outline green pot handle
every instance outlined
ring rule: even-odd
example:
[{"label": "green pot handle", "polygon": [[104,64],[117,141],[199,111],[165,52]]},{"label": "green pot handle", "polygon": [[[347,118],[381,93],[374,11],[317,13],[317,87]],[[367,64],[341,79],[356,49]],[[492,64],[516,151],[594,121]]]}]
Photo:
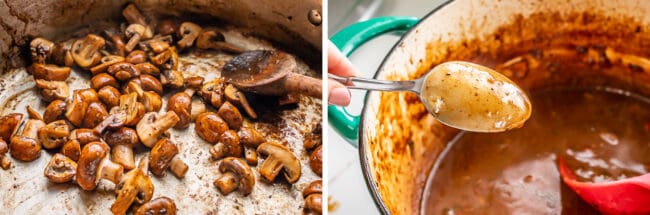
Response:
[{"label": "green pot handle", "polygon": [[[356,48],[375,37],[389,32],[398,31],[404,31],[409,29],[415,25],[419,20],[414,17],[400,17],[390,16],[388,17],[380,17],[353,24],[345,28],[333,35],[330,39],[341,51],[344,55],[349,57]],[[355,147],[358,147],[358,140],[360,121],[360,116],[356,116],[349,113],[344,107],[328,105],[328,113],[329,123],[333,126],[334,130]]]}]

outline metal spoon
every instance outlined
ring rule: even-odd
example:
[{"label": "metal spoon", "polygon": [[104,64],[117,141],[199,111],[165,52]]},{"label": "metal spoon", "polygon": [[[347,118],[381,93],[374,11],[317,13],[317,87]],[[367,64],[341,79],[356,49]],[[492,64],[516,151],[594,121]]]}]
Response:
[{"label": "metal spoon", "polygon": [[377,90],[382,91],[410,91],[416,93],[429,112],[441,122],[449,126],[464,130],[478,132],[499,132],[523,126],[524,122],[530,117],[532,109],[530,102],[523,90],[505,76],[489,68],[468,62],[453,61],[441,64],[435,67],[419,79],[404,81],[390,81],[351,77],[341,77],[329,74],[329,77],[353,89]]}]

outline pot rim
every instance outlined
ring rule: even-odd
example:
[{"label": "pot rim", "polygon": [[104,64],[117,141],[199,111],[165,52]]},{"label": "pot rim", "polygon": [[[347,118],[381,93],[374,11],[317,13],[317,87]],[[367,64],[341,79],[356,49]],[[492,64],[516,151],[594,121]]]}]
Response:
[{"label": "pot rim", "polygon": [[[360,113],[360,117],[358,146],[359,156],[363,176],[367,186],[375,203],[375,204],[382,214],[391,214],[381,197],[375,180],[370,171],[370,165],[366,156],[364,133],[365,132],[364,123],[367,105],[369,101],[369,94],[372,92],[368,91],[365,96],[363,106]],[[446,0],[446,1],[437,6],[420,19],[417,24],[407,31],[393,46],[381,62],[373,77],[375,79],[379,78],[380,72],[384,67],[388,60],[394,52],[397,47],[407,38],[411,36],[415,31],[423,22],[425,20],[431,17],[435,13],[447,6],[455,0]]]}]

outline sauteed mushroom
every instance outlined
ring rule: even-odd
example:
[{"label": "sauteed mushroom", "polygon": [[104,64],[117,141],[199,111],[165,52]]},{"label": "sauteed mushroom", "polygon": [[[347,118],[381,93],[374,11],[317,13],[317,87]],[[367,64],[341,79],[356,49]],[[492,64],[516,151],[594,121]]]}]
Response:
[{"label": "sauteed mushroom", "polygon": [[127,28],[125,32],[125,36],[129,39],[126,45],[125,44],[125,48],[127,52],[131,52],[140,41],[144,34],[146,30],[146,27],[140,24],[137,24],[133,23],[135,24],[130,24]]},{"label": "sauteed mushroom", "polygon": [[45,177],[47,177],[50,182],[57,183],[64,183],[72,181],[75,176],[78,167],[76,162],[64,155],[59,153],[55,153],[45,168],[44,173]]},{"label": "sauteed mushroom", "polygon": [[266,141],[264,137],[258,132],[255,129],[248,126],[243,126],[238,133],[241,142],[244,146],[245,151],[244,155],[246,160],[249,165],[257,165],[258,161],[258,157],[256,151],[258,146]]},{"label": "sauteed mushroom", "polygon": [[227,195],[233,191],[239,189],[241,193],[245,196],[249,195],[253,190],[255,182],[255,177],[250,167],[246,163],[245,161],[239,158],[229,157],[224,159],[219,167],[220,171],[223,173],[221,177],[215,180],[214,184],[219,190],[222,194]]},{"label": "sauteed mushroom", "polygon": [[146,29],[143,35],[143,38],[146,39],[150,38],[153,36],[153,32],[151,28],[147,23],[145,18],[140,12],[134,4],[129,4],[122,12],[122,14],[129,23],[130,24],[139,24],[146,27]]},{"label": "sauteed mushroom", "polygon": [[229,129],[225,121],[214,112],[206,112],[197,116],[195,123],[195,130],[199,137],[208,142],[214,144],[220,140],[221,134],[222,134]]},{"label": "sauteed mushroom", "polygon": [[47,58],[49,58],[53,51],[54,47],[54,43],[50,41],[40,37],[33,39],[30,43],[30,49],[31,57],[32,61],[36,64],[43,64],[46,62]]},{"label": "sauteed mushroom", "polygon": [[18,125],[19,125],[23,118],[23,115],[19,113],[13,113],[0,117],[0,139],[7,140],[9,140],[13,134],[16,130]]},{"label": "sauteed mushroom", "polygon": [[60,67],[56,65],[52,64],[46,64],[34,63],[29,68],[29,72],[33,75],[34,79],[42,79],[48,81],[65,81],[70,74],[70,67]]},{"label": "sauteed mushroom", "polygon": [[143,93],[142,99],[141,99],[146,111],[149,112],[159,112],[162,107],[162,99],[159,94],[156,93],[151,91],[147,91]]},{"label": "sauteed mushroom", "polygon": [[100,89],[99,88],[98,95],[99,99],[110,109],[111,108],[119,105],[119,99],[121,95],[121,94],[118,89],[112,86],[105,86]]},{"label": "sauteed mushroom", "polygon": [[139,144],[139,139],[135,130],[127,127],[123,127],[117,130],[108,132],[104,137],[104,139],[111,148],[111,157],[114,162],[123,166],[125,170],[130,170],[135,168],[135,164],[133,148]]},{"label": "sauteed mushroom", "polygon": [[123,167],[120,165],[113,162],[109,159],[108,153],[109,147],[105,143],[99,142],[93,142],[84,146],[81,153],[78,161],[77,174],[76,179],[77,183],[82,189],[87,191],[94,190],[98,183],[99,179],[103,178],[117,184],[123,173]]},{"label": "sauteed mushroom", "polygon": [[85,38],[77,40],[73,43],[70,51],[75,63],[80,67],[85,68],[89,68],[98,63],[101,59],[101,54],[100,56],[99,51],[105,44],[105,40],[99,36],[92,34],[88,34]]},{"label": "sauteed mushroom", "polygon": [[176,215],[176,206],[174,202],[170,198],[166,197],[158,197],[144,204],[137,209],[134,213],[134,215]]},{"label": "sauteed mushroom", "polygon": [[114,76],[117,80],[122,81],[126,81],[132,78],[138,77],[141,74],[139,70],[137,70],[133,64],[125,62],[120,62],[122,63],[118,63],[111,65],[108,69],[108,73]]},{"label": "sauteed mushroom", "polygon": [[171,36],[161,36],[157,35],[152,39],[145,41],[139,43],[139,46],[144,50],[148,52],[159,53],[160,53],[168,49],[170,46],[171,41],[173,40]]},{"label": "sauteed mushroom", "polygon": [[11,161],[6,155],[6,154],[9,150],[9,148],[7,144],[4,140],[0,138],[0,167],[5,170],[9,169],[11,166]]},{"label": "sauteed mushroom", "polygon": [[107,118],[109,114],[108,113],[104,105],[100,102],[93,102],[88,105],[84,119],[82,123],[82,127],[87,128],[93,128],[103,121],[103,120]]},{"label": "sauteed mushroom", "polygon": [[135,68],[141,72],[141,74],[146,74],[154,76],[158,76],[160,73],[160,72],[159,68],[154,65],[150,63],[148,63],[144,62],[146,63],[141,63],[135,64]]},{"label": "sauteed mushroom", "polygon": [[156,29],[157,33],[164,36],[169,35],[174,35],[178,26],[177,22],[172,19],[163,19],[158,22]]},{"label": "sauteed mushroom", "polygon": [[179,92],[170,97],[168,101],[167,108],[168,111],[172,111],[177,114],[180,119],[180,121],[176,124],[175,128],[179,129],[183,129],[188,127],[191,119],[192,100],[191,96],[184,92]]},{"label": "sauteed mushroom", "polygon": [[218,160],[225,157],[240,157],[242,153],[242,147],[240,144],[240,140],[236,132],[232,130],[226,130],[221,136],[220,140],[212,147],[211,147],[209,151],[213,159]]},{"label": "sauteed mushroom", "polygon": [[69,95],[69,89],[67,84],[63,81],[49,81],[41,79],[37,79],[35,80],[36,84],[36,87],[40,89],[43,100],[48,102],[51,101],[58,99],[65,100]]},{"label": "sauteed mushroom", "polygon": [[41,153],[41,143],[38,139],[38,130],[45,126],[45,124],[43,121],[34,119],[29,119],[24,126],[22,132],[19,132],[10,139],[10,152],[13,158],[18,160],[27,162],[35,160],[40,157]]},{"label": "sauteed mushroom", "polygon": [[224,92],[225,82],[223,78],[217,78],[203,84],[198,93],[203,99],[214,107],[217,108],[221,106],[223,102],[223,96]]},{"label": "sauteed mushroom", "polygon": [[243,118],[241,114],[237,108],[229,102],[227,100],[219,109],[217,113],[228,123],[229,128],[237,130],[238,129],[242,126],[243,122]]},{"label": "sauteed mushroom", "polygon": [[258,146],[257,152],[263,155],[267,155],[267,157],[260,166],[258,170],[263,177],[270,182],[274,181],[275,177],[282,171],[284,171],[284,175],[287,181],[288,182],[293,184],[300,178],[301,174],[301,168],[300,163],[296,156],[289,149],[284,146],[278,144],[266,142]]},{"label": "sauteed mushroom", "polygon": [[125,60],[127,63],[136,64],[146,63],[147,61],[147,56],[145,52],[141,50],[136,50],[131,52],[127,55],[127,56]]},{"label": "sauteed mushroom", "polygon": [[237,54],[243,52],[242,49],[232,44],[225,42],[225,36],[220,32],[215,29],[203,29],[200,34],[196,40],[196,47],[200,49],[211,49],[223,51]]},{"label": "sauteed mushroom", "polygon": [[200,99],[193,98],[192,101],[191,107],[190,120],[194,122],[198,116],[199,115],[206,112],[207,111],[205,103]]},{"label": "sauteed mushroom", "polygon": [[147,91],[152,91],[158,94],[163,94],[163,87],[161,83],[158,79],[151,75],[145,74],[143,74],[136,78],[128,82],[134,82],[142,88],[142,90]]},{"label": "sauteed mushroom", "polygon": [[61,43],[55,44],[53,51],[50,57],[51,57],[54,64],[70,67],[74,65],[74,60],[70,51],[72,45],[72,41],[66,41]]},{"label": "sauteed mushroom", "polygon": [[174,126],[179,120],[179,117],[173,112],[169,111],[161,115],[155,112],[146,113],[142,119],[136,126],[136,130],[142,144],[148,147],[153,147],[156,142],[161,134]]},{"label": "sauteed mushroom", "polygon": [[320,146],[314,150],[311,154],[310,156],[310,160],[309,164],[312,170],[317,174],[321,176],[322,176],[322,162],[323,164],[322,155],[322,146]]},{"label": "sauteed mushroom", "polygon": [[45,110],[43,115],[43,119],[45,123],[50,123],[54,121],[59,119],[63,119],[66,107],[66,103],[61,100],[54,100],[47,106]]},{"label": "sauteed mushroom", "polygon": [[305,214],[322,214],[322,209],[323,205],[322,200],[322,180],[316,180],[309,184],[308,187],[303,190],[303,196],[305,199],[305,204],[304,208],[305,210]]},{"label": "sauteed mushroom", "polygon": [[147,174],[148,168],[148,161],[146,156],[139,161],[138,168],[133,169],[124,175],[116,187],[117,198],[111,207],[112,214],[126,214],[126,212],[132,204],[141,205],[151,200],[154,190],[154,186],[150,178]]},{"label": "sauteed mushroom", "polygon": [[109,55],[102,57],[99,64],[91,68],[90,70],[93,75],[100,73],[104,73],[111,65],[118,63],[124,62],[125,58],[121,56],[117,55]]},{"label": "sauteed mushroom", "polygon": [[137,101],[138,95],[134,92],[128,94],[120,96],[120,105],[116,112],[121,112],[125,114],[124,123],[125,125],[130,126],[136,125],[143,117],[145,112],[145,108],[143,104]]},{"label": "sauteed mushroom", "polygon": [[91,78],[91,88],[98,90],[106,86],[111,86],[115,88],[119,87],[118,83],[114,77],[106,73],[99,73]]},{"label": "sauteed mushroom", "polygon": [[227,100],[235,104],[238,104],[242,106],[246,112],[251,118],[256,119],[257,115],[253,109],[250,105],[244,93],[240,91],[231,84],[227,84],[224,90],[224,95]]},{"label": "sauteed mushroom", "polygon": [[94,142],[100,141],[100,137],[91,129],[83,128],[79,128],[81,129],[76,129],[71,131],[67,142],[66,142],[61,149],[61,153],[66,156],[76,161],[78,160],[81,152],[81,146],[84,146],[89,143]]},{"label": "sauteed mushroom", "polygon": [[119,56],[125,56],[126,53],[125,44],[122,38],[120,33],[119,33],[114,29],[107,29],[109,30],[104,30],[104,34],[111,40],[112,44],[112,48],[115,54]]},{"label": "sauteed mushroom", "polygon": [[99,102],[99,99],[95,90],[91,89],[85,89],[81,90],[75,90],[72,100],[69,100],[66,105],[67,109],[65,115],[68,120],[76,127],[81,127],[89,105],[95,102]]},{"label": "sauteed mushroom", "polygon": [[48,149],[53,149],[61,147],[67,140],[70,132],[70,129],[67,123],[63,120],[57,120],[46,125],[38,130],[38,134],[40,141],[42,144],[43,148]]},{"label": "sauteed mushroom", "polygon": [[178,47],[182,50],[184,49],[192,46],[199,35],[202,29],[200,26],[194,23],[190,22],[183,22],[180,26],[178,32],[178,38],[182,38],[177,42]]},{"label": "sauteed mushroom", "polygon": [[178,178],[183,178],[185,174],[188,170],[188,165],[183,162],[177,155],[179,151],[176,145],[167,138],[163,138],[158,140],[152,148],[149,155],[150,163],[149,167],[152,173],[158,176],[164,176],[164,172],[169,168],[174,175]]}]

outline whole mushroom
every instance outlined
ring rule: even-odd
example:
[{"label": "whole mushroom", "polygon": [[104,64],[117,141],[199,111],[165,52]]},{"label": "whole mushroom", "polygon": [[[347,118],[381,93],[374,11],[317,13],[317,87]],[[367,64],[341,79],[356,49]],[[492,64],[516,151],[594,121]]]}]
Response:
[{"label": "whole mushroom", "polygon": [[180,92],[171,96],[168,101],[167,108],[168,111],[173,111],[181,120],[176,124],[175,128],[179,129],[183,129],[188,127],[190,123],[191,115],[192,104],[192,100],[191,96],[184,92]]},{"label": "whole mushroom", "polygon": [[263,155],[267,155],[267,158],[263,162],[258,169],[260,173],[266,180],[270,182],[274,181],[276,176],[281,172],[284,171],[284,175],[287,181],[292,184],[298,181],[301,175],[301,168],[300,163],[294,153],[284,146],[277,144],[268,142],[262,144],[257,147],[257,152]]},{"label": "whole mushroom", "polygon": [[304,208],[305,210],[305,214],[322,214],[323,203],[322,198],[322,180],[316,180],[309,184],[308,187],[303,190],[303,196],[305,199],[305,204]]},{"label": "whole mushroom", "polygon": [[139,64],[146,63],[147,61],[148,56],[147,55],[144,51],[140,50],[135,50],[131,52],[130,52],[125,59],[126,62],[129,63],[136,65],[134,64]]},{"label": "whole mushroom", "polygon": [[126,28],[125,32],[125,36],[129,39],[125,46],[125,48],[127,52],[131,52],[140,41],[145,33],[146,29],[146,27],[140,24],[134,23],[135,24],[131,24]]},{"label": "whole mushroom", "polygon": [[204,83],[202,87],[200,89],[198,93],[206,102],[210,104],[214,107],[217,108],[221,106],[224,100],[223,98],[224,92],[225,82],[223,78],[218,78]]},{"label": "whole mushroom", "polygon": [[116,79],[112,76],[106,73],[100,73],[95,75],[91,78],[91,88],[98,90],[106,86],[111,86],[116,88],[120,86]]},{"label": "whole mushroom", "polygon": [[10,152],[13,158],[18,160],[27,162],[35,160],[40,157],[41,153],[41,143],[38,138],[38,130],[45,126],[45,124],[42,120],[30,119],[25,123],[22,131],[11,137],[10,142]]},{"label": "whole mushroom", "polygon": [[225,41],[225,37],[222,33],[215,29],[203,29],[200,34],[196,40],[196,47],[200,49],[210,49],[223,51],[232,53],[237,54],[244,52],[242,49],[236,46]]},{"label": "whole mushroom", "polygon": [[128,22],[130,24],[139,24],[146,27],[146,29],[142,37],[145,39],[151,38],[153,35],[153,31],[149,25],[147,24],[146,19],[140,12],[134,4],[129,4],[122,12],[122,14]]},{"label": "whole mushroom", "polygon": [[76,162],[64,155],[59,153],[54,154],[49,162],[45,168],[44,173],[45,177],[47,177],[50,182],[57,183],[64,183],[69,182],[73,180],[76,174],[77,167],[78,167]]},{"label": "whole mushroom", "polygon": [[225,121],[214,112],[206,112],[197,116],[195,123],[195,130],[199,137],[211,144],[215,144],[220,141],[221,135],[229,129]]},{"label": "whole mushroom", "polygon": [[221,136],[221,140],[216,143],[213,147],[211,147],[209,151],[213,159],[218,160],[225,157],[240,157],[242,153],[242,147],[237,132],[230,130],[226,130]]},{"label": "whole mushroom", "polygon": [[133,149],[139,144],[139,139],[135,130],[127,127],[123,127],[117,130],[107,132],[104,138],[106,142],[111,148],[111,157],[114,162],[119,164],[123,166],[125,170],[130,170],[135,168],[135,161]]},{"label": "whole mushroom", "polygon": [[99,99],[109,108],[111,108],[119,105],[119,99],[121,95],[121,94],[118,89],[112,86],[104,86],[97,92],[98,94]]},{"label": "whole mushroom", "polygon": [[123,172],[123,168],[122,166],[111,161],[108,156],[109,146],[101,142],[93,142],[84,146],[81,152],[78,162],[76,180],[77,183],[82,189],[87,191],[94,190],[101,177],[117,184],[122,176]]},{"label": "whole mushroom", "polygon": [[38,130],[38,135],[43,148],[48,149],[53,149],[61,147],[66,142],[70,132],[70,129],[67,123],[63,120],[57,120],[46,125]]},{"label": "whole mushroom", "polygon": [[199,35],[202,29],[200,26],[194,23],[190,22],[183,22],[180,26],[178,32],[178,38],[182,38],[177,42],[177,46],[182,50],[186,48],[188,48],[192,46]]},{"label": "whole mushroom", "polygon": [[174,35],[178,26],[177,22],[175,20],[171,19],[162,19],[164,20],[160,20],[157,24],[156,30],[158,34],[166,36],[167,35]]},{"label": "whole mushroom", "polygon": [[255,183],[255,177],[251,169],[243,159],[239,158],[231,157],[226,157],[222,162],[219,167],[220,172],[223,172],[222,176],[215,180],[214,184],[219,190],[222,194],[227,195],[233,191],[239,189],[241,193],[245,196],[249,195],[253,190]]},{"label": "whole mushroom", "polygon": [[177,155],[179,152],[177,146],[173,143],[167,138],[163,138],[158,140],[151,150],[149,157],[150,162],[149,167],[151,171],[154,175],[160,176],[164,176],[165,171],[169,168],[174,175],[178,178],[183,178],[188,170],[188,165],[183,162]]},{"label": "whole mushroom", "polygon": [[227,100],[219,109],[217,113],[228,123],[229,128],[237,130],[242,126],[243,122],[243,118],[241,114],[237,108],[229,102]]},{"label": "whole mushroom", "polygon": [[173,200],[167,197],[158,197],[144,204],[137,209],[134,213],[134,215],[176,215],[176,206]]},{"label": "whole mushroom", "polygon": [[117,194],[116,200],[111,207],[112,214],[125,214],[132,204],[141,205],[151,200],[154,190],[154,186],[150,178],[147,174],[148,168],[148,161],[146,157],[143,157],[140,161],[137,168],[131,170],[125,174],[117,185],[115,190]]},{"label": "whole mushroom", "polygon": [[266,141],[264,137],[255,129],[249,126],[242,126],[238,134],[240,141],[244,146],[245,151],[244,156],[246,160],[249,165],[257,165],[258,161],[258,157],[256,151],[258,146]]},{"label": "whole mushroom", "polygon": [[139,138],[142,144],[148,147],[153,147],[158,140],[161,134],[162,134],[170,128],[171,128],[179,121],[179,117],[173,112],[169,111],[161,115],[155,112],[146,113],[140,122],[137,124],[136,129]]}]

